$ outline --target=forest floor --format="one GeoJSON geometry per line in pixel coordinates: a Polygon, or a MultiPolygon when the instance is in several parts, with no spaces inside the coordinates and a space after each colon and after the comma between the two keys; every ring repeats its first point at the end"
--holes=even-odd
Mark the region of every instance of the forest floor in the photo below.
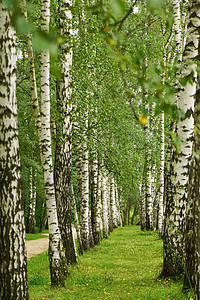
{"type": "Polygon", "coordinates": [[[28,259],[37,255],[47,250],[48,248],[49,241],[48,237],[48,233],[43,234],[45,238],[41,238],[33,240],[27,240],[26,243],[27,257],[28,259]]]}
{"type": "MultiPolygon", "coordinates": [[[[41,233],[39,234],[26,234],[27,240],[26,238],[26,243],[27,257],[28,259],[37,255],[47,250],[49,245],[48,233],[41,233]]],[[[73,230],[74,238],[77,239],[76,230],[73,226],[73,230]]]]}
{"type": "Polygon", "coordinates": [[[78,265],[68,267],[70,275],[66,280],[66,287],[52,288],[50,285],[50,277],[47,251],[36,256],[28,260],[28,272],[30,299],[36,300],[50,298],[57,300],[66,299],[88,300],[93,299],[112,299],[145,300],[149,299],[153,300],[166,299],[174,300],[189,299],[187,294],[182,293],[182,278],[160,280],[158,277],[162,269],[162,242],[156,232],[142,232],[138,226],[128,226],[116,229],[110,235],[107,240],[103,240],[99,246],[97,246],[78,258],[79,260],[78,265]]]}

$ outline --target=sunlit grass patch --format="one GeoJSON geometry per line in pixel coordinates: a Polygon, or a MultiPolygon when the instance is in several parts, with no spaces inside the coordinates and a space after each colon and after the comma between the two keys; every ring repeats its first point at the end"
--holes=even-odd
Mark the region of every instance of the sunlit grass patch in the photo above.
{"type": "Polygon", "coordinates": [[[26,239],[27,241],[32,240],[34,240],[42,238],[48,238],[48,236],[47,235],[39,234],[32,234],[26,233],[26,239]]]}
{"type": "Polygon", "coordinates": [[[162,266],[162,242],[158,237],[157,233],[153,232],[149,234],[142,234],[138,226],[128,226],[116,229],[111,234],[107,240],[103,240],[101,244],[87,252],[83,256],[79,257],[79,263],[75,266],[69,266],[70,275],[66,280],[66,288],[50,288],[50,281],[47,252],[29,260],[28,264],[30,284],[30,299],[45,299],[45,296],[53,297],[53,299],[121,299],[143,300],[150,299],[154,300],[165,299],[187,299],[185,295],[181,292],[182,286],[182,280],[158,280],[158,277],[161,272],[162,266]]]}

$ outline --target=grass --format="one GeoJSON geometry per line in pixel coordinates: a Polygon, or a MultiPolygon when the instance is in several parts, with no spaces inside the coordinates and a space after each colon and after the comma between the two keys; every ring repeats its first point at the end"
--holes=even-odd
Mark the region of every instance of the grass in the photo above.
{"type": "Polygon", "coordinates": [[[158,280],[157,278],[161,271],[162,267],[162,242],[155,232],[141,232],[139,226],[127,226],[122,228],[118,228],[109,236],[108,240],[103,240],[101,244],[80,257],[78,265],[69,267],[70,275],[67,279],[65,288],[51,288],[47,252],[41,254],[36,257],[32,258],[28,261],[29,283],[30,299],[43,299],[50,298],[58,300],[61,299],[83,299],[87,300],[94,299],[126,299],[143,300],[150,299],[154,300],[165,299],[175,300],[187,299],[186,295],[181,292],[182,286],[182,280],[158,280]]]}
{"type": "Polygon", "coordinates": [[[42,238],[47,238],[48,236],[41,234],[32,234],[26,233],[26,241],[39,239],[42,238]]]}

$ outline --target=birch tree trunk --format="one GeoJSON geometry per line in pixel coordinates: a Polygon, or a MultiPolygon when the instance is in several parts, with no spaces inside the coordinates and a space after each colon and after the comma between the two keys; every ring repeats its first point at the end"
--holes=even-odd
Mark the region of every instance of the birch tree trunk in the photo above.
{"type": "Polygon", "coordinates": [[[112,213],[111,210],[111,186],[110,182],[111,180],[109,175],[107,175],[106,187],[106,191],[107,203],[108,210],[107,215],[108,213],[108,219],[109,233],[113,231],[112,213]]]}
{"type": "Polygon", "coordinates": [[[35,177],[31,166],[30,171],[30,183],[29,200],[29,206],[28,215],[27,228],[27,232],[30,233],[34,234],[35,232],[35,222],[36,224],[35,216],[36,198],[36,190],[34,178],[35,177]]]}
{"type": "Polygon", "coordinates": [[[111,211],[112,227],[115,228],[117,227],[117,210],[116,205],[115,188],[115,182],[113,177],[111,176],[110,193],[110,201],[111,211]]]}
{"type": "MultiPolygon", "coordinates": [[[[164,182],[164,177],[165,157],[165,116],[164,112],[162,112],[160,118],[160,168],[159,181],[158,202],[158,231],[161,236],[163,234],[163,230],[164,210],[164,187],[165,189],[164,182]]],[[[162,74],[162,84],[165,85],[166,78],[166,74],[165,68],[166,70],[167,51],[169,44],[169,42],[165,43],[165,38],[164,40],[165,32],[163,26],[160,27],[162,27],[163,47],[163,62],[164,70],[162,74]]]]}
{"type": "MultiPolygon", "coordinates": [[[[185,265],[184,288],[189,288],[194,290],[195,295],[195,299],[200,299],[200,272],[199,268],[200,262],[199,255],[200,257],[200,235],[199,231],[200,217],[200,186],[199,182],[200,174],[200,159],[199,161],[200,153],[200,133],[199,129],[200,115],[200,79],[198,74],[198,81],[196,95],[195,99],[194,118],[195,129],[194,132],[194,140],[193,149],[196,154],[191,165],[190,171],[189,186],[187,206],[187,216],[186,220],[185,241],[186,246],[185,247],[186,250],[185,265]]],[[[189,2],[189,21],[188,27],[189,33],[193,31],[193,35],[191,38],[191,42],[194,48],[199,50],[196,58],[199,62],[200,49],[199,51],[200,42],[199,44],[200,36],[200,1],[198,0],[197,1],[189,2]]]]}
{"type": "MultiPolygon", "coordinates": [[[[145,192],[145,175],[143,174],[142,182],[140,192],[140,222],[141,230],[145,230],[146,228],[146,209],[145,192]]],[[[144,171],[145,173],[145,169],[144,167],[144,171]]]]}
{"type": "Polygon", "coordinates": [[[88,155],[89,155],[86,142],[85,140],[82,146],[82,156],[81,160],[82,166],[82,193],[81,197],[82,215],[82,223],[81,232],[83,248],[85,250],[89,250],[90,248],[89,226],[89,166],[88,155]]]}
{"type": "Polygon", "coordinates": [[[160,126],[161,133],[160,140],[160,166],[159,183],[158,202],[159,207],[158,214],[158,230],[160,235],[162,235],[163,231],[163,227],[164,209],[164,165],[165,161],[164,154],[164,131],[164,111],[161,115],[160,126]]]}
{"type": "Polygon", "coordinates": [[[173,6],[174,22],[175,38],[177,51],[178,61],[181,62],[182,58],[182,34],[181,17],[180,6],[181,0],[173,0],[172,2],[173,6]]]}
{"type": "MultiPolygon", "coordinates": [[[[41,131],[41,120],[39,103],[38,99],[37,86],[35,71],[34,55],[31,38],[31,34],[29,33],[27,33],[27,49],[29,64],[30,88],[31,86],[31,95],[33,106],[34,114],[34,118],[35,122],[36,130],[37,135],[40,149],[40,154],[41,160],[42,160],[41,131]]],[[[28,18],[26,8],[26,0],[22,0],[21,5],[21,9],[24,16],[27,21],[28,21],[28,18]]]]}
{"type": "Polygon", "coordinates": [[[11,12],[7,11],[2,3],[0,3],[0,42],[1,46],[0,59],[0,72],[1,76],[0,85],[0,148],[0,220],[1,223],[0,228],[0,298],[13,300],[18,299],[29,299],[27,277],[27,261],[25,245],[25,235],[24,212],[21,194],[21,186],[20,182],[21,178],[20,169],[19,146],[18,136],[17,119],[16,84],[16,36],[14,28],[11,25],[11,12]]]}
{"type": "MultiPolygon", "coordinates": [[[[64,256],[65,256],[58,223],[57,211],[55,194],[53,174],[52,155],[51,143],[50,120],[50,94],[49,83],[50,61],[50,55],[48,50],[44,50],[41,54],[41,129],[41,142],[42,146],[43,166],[45,188],[46,198],[46,203],[48,219],[49,229],[49,259],[50,265],[51,283],[54,287],[54,285],[65,285],[64,276],[66,269],[65,261],[64,256]]],[[[47,34],[49,30],[50,8],[50,0],[43,0],[42,5],[42,13],[41,30],[47,34]]]]}
{"type": "Polygon", "coordinates": [[[77,236],[78,248],[79,255],[83,255],[83,250],[81,236],[80,226],[78,216],[76,204],[74,193],[73,185],[71,183],[71,195],[72,203],[72,207],[74,214],[74,219],[77,236]]]}
{"type": "Polygon", "coordinates": [[[102,205],[103,225],[103,238],[108,238],[109,232],[108,214],[108,203],[107,186],[107,177],[104,170],[102,177],[102,181],[101,185],[102,193],[102,205]]]}
{"type": "Polygon", "coordinates": [[[148,230],[152,230],[153,228],[153,201],[151,191],[151,163],[149,153],[148,155],[147,162],[147,166],[146,183],[146,218],[146,229],[148,230]]]}
{"type": "MultiPolygon", "coordinates": [[[[33,106],[34,113],[34,117],[36,129],[36,131],[38,139],[40,151],[40,156],[42,164],[43,165],[44,164],[43,159],[42,153],[41,134],[41,121],[40,108],[38,99],[37,86],[35,71],[34,55],[33,46],[32,48],[31,34],[27,32],[27,49],[29,64],[30,88],[31,86],[31,95],[33,106]]],[[[47,214],[46,207],[44,207],[43,217],[42,218],[40,227],[39,232],[42,232],[45,228],[46,223],[47,219],[47,214]]],[[[27,11],[26,10],[26,0],[22,0],[21,6],[22,12],[26,20],[28,21],[27,11]]]]}
{"type": "Polygon", "coordinates": [[[117,210],[117,222],[118,226],[122,226],[122,219],[121,204],[121,198],[120,200],[118,189],[116,184],[115,186],[115,199],[117,210]]]}
{"type": "Polygon", "coordinates": [[[96,245],[100,244],[101,239],[100,220],[100,200],[101,194],[99,194],[99,188],[100,190],[98,174],[99,173],[98,166],[98,161],[96,156],[94,160],[93,158],[91,169],[91,207],[92,217],[91,215],[93,233],[94,239],[94,244],[96,245]]]}
{"type": "MultiPolygon", "coordinates": [[[[80,142],[74,141],[74,144],[73,144],[75,152],[76,160],[76,167],[78,186],[79,209],[80,216],[81,234],[82,244],[84,252],[86,250],[90,250],[90,241],[89,218],[89,163],[88,158],[89,152],[88,154],[87,142],[86,129],[85,127],[81,135],[82,141],[80,142]]],[[[87,114],[86,116],[86,126],[87,128],[87,114]]]]}
{"type": "MultiPolygon", "coordinates": [[[[196,300],[200,299],[200,268],[199,270],[200,262],[200,234],[199,230],[200,220],[200,185],[199,181],[200,177],[200,162],[198,158],[194,158],[194,162],[192,166],[190,180],[189,192],[188,219],[186,237],[186,246],[185,271],[185,281],[187,280],[189,287],[194,289],[195,297],[196,300]]],[[[198,90],[196,94],[195,111],[194,118],[195,116],[195,124],[199,124],[200,120],[200,78],[198,78],[198,90]]],[[[200,158],[200,132],[198,127],[197,131],[194,137],[194,150],[200,158]]],[[[198,5],[194,6],[195,11],[198,22],[196,19],[196,26],[198,23],[198,33],[200,28],[200,1],[197,1],[198,5]]],[[[186,284],[184,281],[184,288],[186,284]]],[[[199,36],[200,39],[200,33],[199,36]]]]}
{"type": "Polygon", "coordinates": [[[192,81],[191,83],[187,82],[186,86],[181,88],[177,101],[177,106],[185,112],[186,117],[178,122],[176,131],[182,142],[181,144],[180,153],[173,152],[171,166],[168,178],[166,201],[166,208],[164,225],[163,246],[163,257],[164,259],[162,275],[165,276],[174,276],[178,275],[183,271],[183,267],[182,263],[184,255],[183,230],[184,230],[185,218],[186,202],[188,194],[188,176],[192,152],[192,140],[194,125],[193,117],[194,103],[194,96],[196,92],[196,64],[194,60],[197,58],[198,52],[198,43],[199,37],[197,27],[199,20],[194,8],[198,4],[194,3],[191,3],[189,14],[188,35],[186,45],[183,56],[183,66],[182,77],[186,77],[193,71],[192,81]],[[194,61],[191,65],[186,64],[189,61],[194,61]]]}
{"type": "Polygon", "coordinates": [[[54,174],[55,182],[56,199],[57,203],[58,217],[60,230],[66,257],[68,263],[72,264],[77,262],[77,257],[75,243],[73,235],[71,209],[71,167],[72,145],[72,105],[71,101],[72,87],[72,77],[71,73],[72,63],[72,50],[71,39],[69,42],[72,26],[72,15],[71,11],[72,3],[70,0],[58,1],[59,9],[59,18],[58,22],[59,26],[59,33],[62,38],[66,38],[68,42],[60,44],[59,51],[60,72],[61,74],[59,81],[57,83],[57,107],[58,121],[56,125],[56,130],[55,163],[55,170],[54,174]]]}

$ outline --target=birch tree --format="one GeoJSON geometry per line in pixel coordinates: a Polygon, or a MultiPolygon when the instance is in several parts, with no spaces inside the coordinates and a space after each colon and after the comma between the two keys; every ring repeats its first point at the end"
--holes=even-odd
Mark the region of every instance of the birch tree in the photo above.
{"type": "MultiPolygon", "coordinates": [[[[43,166],[46,200],[47,211],[49,228],[49,260],[50,264],[51,284],[54,285],[64,285],[64,276],[66,269],[64,255],[64,251],[59,228],[58,222],[56,202],[53,173],[52,156],[51,140],[50,123],[50,91],[49,86],[50,56],[49,49],[42,51],[41,56],[41,130],[41,142],[42,148],[43,166]]],[[[41,26],[41,30],[45,33],[49,33],[50,5],[50,0],[43,0],[42,5],[41,26]]]]}
{"type": "Polygon", "coordinates": [[[100,187],[100,183],[99,181],[100,179],[98,175],[99,173],[98,162],[97,157],[95,157],[92,162],[91,169],[91,211],[92,227],[94,239],[95,246],[96,245],[100,244],[101,239],[100,220],[101,220],[100,213],[100,200],[101,194],[99,193],[100,187]]]}
{"type": "Polygon", "coordinates": [[[178,62],[181,62],[182,58],[182,45],[183,47],[182,38],[182,32],[181,15],[181,10],[180,6],[181,0],[173,0],[172,3],[173,7],[174,19],[174,25],[175,37],[177,53],[177,58],[178,62]]]}
{"type": "Polygon", "coordinates": [[[33,174],[33,171],[31,167],[30,169],[30,183],[29,200],[29,208],[28,213],[27,228],[27,232],[30,233],[35,233],[35,226],[36,222],[35,217],[36,199],[36,194],[35,179],[34,181],[35,174],[33,174]]]}
{"type": "Polygon", "coordinates": [[[110,199],[111,213],[112,227],[115,228],[117,227],[117,209],[116,205],[115,188],[115,182],[113,176],[111,176],[110,193],[110,199]]]}
{"type": "Polygon", "coordinates": [[[61,42],[59,49],[60,74],[60,78],[57,82],[57,121],[56,128],[57,128],[55,152],[55,171],[54,175],[55,181],[55,186],[59,224],[65,253],[68,263],[77,263],[77,257],[72,227],[71,206],[71,168],[72,146],[72,103],[71,99],[72,89],[72,76],[71,72],[72,64],[72,46],[71,42],[72,20],[72,14],[71,12],[72,2],[68,0],[58,2],[59,7],[59,18],[58,22],[60,39],[66,39],[66,41],[61,42]]]}
{"type": "Polygon", "coordinates": [[[77,236],[78,248],[79,255],[82,255],[83,254],[83,250],[81,237],[80,224],[79,222],[77,210],[75,197],[74,193],[74,189],[72,183],[71,184],[71,191],[72,207],[74,215],[74,219],[77,236]]]}
{"type": "Polygon", "coordinates": [[[181,87],[177,97],[177,107],[183,110],[185,117],[178,122],[176,128],[177,136],[182,140],[178,154],[175,150],[172,154],[172,158],[169,176],[168,179],[166,199],[166,209],[164,225],[163,246],[163,250],[164,259],[162,275],[165,276],[175,276],[180,274],[183,270],[182,260],[183,260],[184,253],[183,232],[185,220],[185,216],[186,202],[188,194],[188,171],[190,166],[192,151],[192,140],[194,125],[193,117],[194,103],[194,96],[196,92],[196,65],[195,60],[198,54],[198,37],[196,27],[197,18],[193,8],[196,4],[192,2],[190,4],[188,30],[187,39],[182,61],[183,69],[180,75],[184,78],[187,78],[187,76],[191,76],[191,81],[186,83],[186,85],[181,87]],[[192,61],[190,65],[187,64],[188,61],[192,61]]]}
{"type": "Polygon", "coordinates": [[[16,89],[16,35],[15,30],[11,24],[11,19],[12,13],[8,11],[2,3],[0,3],[0,42],[1,46],[0,59],[0,72],[1,76],[0,85],[0,141],[0,183],[1,187],[0,192],[0,217],[1,215],[0,235],[0,299],[29,299],[27,279],[27,261],[25,245],[25,230],[23,205],[21,196],[20,173],[19,143],[18,138],[17,112],[16,89]]]}
{"type": "MultiPolygon", "coordinates": [[[[146,228],[146,209],[145,192],[145,177],[143,174],[142,178],[142,182],[140,190],[140,222],[141,230],[145,230],[146,228]]],[[[144,171],[145,173],[145,169],[144,167],[144,171]]]]}
{"type": "MultiPolygon", "coordinates": [[[[90,218],[89,213],[90,213],[89,206],[89,154],[87,146],[87,138],[86,131],[88,119],[87,120],[88,116],[87,112],[84,116],[86,118],[84,122],[86,127],[85,126],[82,132],[80,137],[78,134],[74,139],[73,143],[76,160],[76,167],[78,187],[78,191],[79,209],[80,218],[81,234],[82,244],[84,251],[90,249],[90,235],[89,222],[90,218]],[[81,137],[83,139],[80,141],[81,137]]],[[[78,126],[79,122],[75,122],[76,126],[78,126]]]]}
{"type": "MultiPolygon", "coordinates": [[[[189,186],[187,206],[186,226],[185,235],[185,251],[186,249],[185,264],[184,289],[189,288],[194,289],[195,295],[195,299],[200,299],[200,288],[199,257],[200,252],[199,237],[199,204],[200,206],[199,197],[199,169],[199,155],[200,137],[199,133],[200,109],[200,79],[198,74],[197,88],[196,91],[194,113],[194,123],[195,127],[194,132],[194,138],[193,149],[194,153],[193,160],[191,164],[189,182],[189,186]]],[[[190,37],[190,41],[193,48],[195,49],[196,57],[194,55],[194,60],[199,60],[199,42],[200,36],[199,32],[200,26],[200,1],[199,0],[195,1],[190,1],[189,12],[189,20],[188,29],[190,37]]]]}
{"type": "Polygon", "coordinates": [[[102,192],[102,213],[103,231],[103,238],[108,238],[109,234],[109,229],[108,212],[108,203],[107,186],[107,181],[108,179],[106,175],[105,169],[103,167],[103,173],[101,178],[102,178],[101,186],[102,192]]]}

